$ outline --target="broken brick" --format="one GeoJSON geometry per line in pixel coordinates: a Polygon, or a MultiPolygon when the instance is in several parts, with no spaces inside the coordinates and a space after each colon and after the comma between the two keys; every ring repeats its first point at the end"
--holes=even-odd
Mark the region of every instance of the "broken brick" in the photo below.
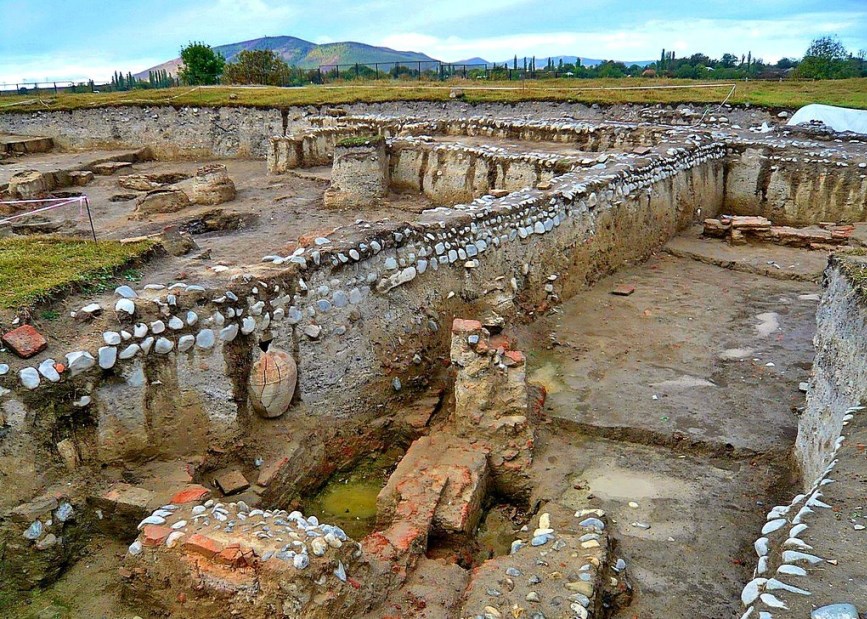
{"type": "Polygon", "coordinates": [[[207,499],[211,493],[209,489],[203,486],[196,484],[192,484],[187,486],[172,496],[170,500],[170,504],[180,505],[186,503],[200,501],[207,499]]]}
{"type": "Polygon", "coordinates": [[[220,476],[216,479],[216,483],[220,489],[225,495],[229,495],[241,492],[249,487],[249,482],[239,471],[235,470],[220,476]]]}
{"type": "Polygon", "coordinates": [[[220,553],[223,549],[223,545],[213,539],[200,534],[193,534],[184,542],[182,546],[184,550],[190,553],[197,554],[209,559],[220,553]]]}
{"type": "Polygon", "coordinates": [[[463,333],[474,333],[479,331],[483,328],[481,322],[476,320],[466,320],[457,318],[453,320],[452,329],[452,333],[456,334],[463,333]]]}
{"type": "Polygon", "coordinates": [[[154,547],[161,546],[169,535],[173,532],[170,527],[158,525],[145,525],[142,530],[141,542],[143,546],[150,547],[154,547]]]}
{"type": "Polygon", "coordinates": [[[29,358],[37,354],[47,348],[47,340],[32,326],[27,324],[19,327],[3,335],[2,340],[5,344],[11,348],[15,354],[22,358],[29,358]]]}
{"type": "Polygon", "coordinates": [[[626,284],[622,284],[615,287],[612,291],[612,295],[623,296],[628,296],[634,293],[635,287],[631,285],[626,284]]]}

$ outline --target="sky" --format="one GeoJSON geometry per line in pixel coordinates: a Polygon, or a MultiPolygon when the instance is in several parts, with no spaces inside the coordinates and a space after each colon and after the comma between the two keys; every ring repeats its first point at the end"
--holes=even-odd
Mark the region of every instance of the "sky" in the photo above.
{"type": "Polygon", "coordinates": [[[682,56],[700,52],[719,58],[723,53],[746,54],[772,62],[782,57],[801,57],[813,37],[836,34],[852,53],[867,48],[867,0],[710,0],[685,2],[670,0],[431,0],[328,0],[306,1],[264,0],[0,0],[0,83],[64,80],[107,79],[116,70],[137,72],[178,56],[179,49],[188,42],[201,40],[213,46],[268,36],[290,35],[318,43],[350,40],[425,53],[440,60],[455,61],[478,56],[490,61],[504,61],[516,55],[543,57],[561,55],[623,60],[653,60],[663,47],[682,56]]]}

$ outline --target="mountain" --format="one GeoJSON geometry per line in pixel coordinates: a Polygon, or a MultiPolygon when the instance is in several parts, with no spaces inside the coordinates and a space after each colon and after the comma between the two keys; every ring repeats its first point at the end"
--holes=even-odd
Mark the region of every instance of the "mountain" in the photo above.
{"type": "MultiPolygon", "coordinates": [[[[373,46],[357,42],[342,42],[317,44],[290,36],[265,37],[247,41],[217,46],[213,49],[222,54],[228,62],[233,61],[242,50],[273,50],[289,65],[311,70],[322,65],[347,64],[345,65],[402,62],[436,62],[433,58],[418,52],[394,50],[390,48],[373,46]]],[[[134,76],[138,78],[147,79],[149,71],[164,70],[175,76],[181,63],[180,57],[144,70],[134,76]]]]}
{"type": "Polygon", "coordinates": [[[450,64],[461,65],[484,65],[489,66],[493,64],[491,62],[479,57],[473,57],[467,59],[456,61],[450,64]]]}

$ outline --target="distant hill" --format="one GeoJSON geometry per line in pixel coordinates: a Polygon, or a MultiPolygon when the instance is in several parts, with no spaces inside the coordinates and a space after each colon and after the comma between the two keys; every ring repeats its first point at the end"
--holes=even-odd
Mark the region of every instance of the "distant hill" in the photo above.
{"type": "MultiPolygon", "coordinates": [[[[341,42],[322,44],[317,44],[290,36],[266,37],[214,47],[214,50],[220,53],[231,63],[242,50],[271,50],[276,52],[288,65],[306,69],[316,68],[322,65],[345,64],[365,64],[399,62],[436,61],[423,53],[408,51],[400,51],[385,47],[378,47],[356,42],[341,42]]],[[[175,76],[181,64],[180,57],[139,72],[135,77],[147,79],[149,71],[164,70],[175,76]]]]}
{"type": "Polygon", "coordinates": [[[482,58],[478,57],[467,58],[469,59],[460,60],[456,61],[450,64],[461,65],[482,65],[491,66],[493,63],[482,58]]]}

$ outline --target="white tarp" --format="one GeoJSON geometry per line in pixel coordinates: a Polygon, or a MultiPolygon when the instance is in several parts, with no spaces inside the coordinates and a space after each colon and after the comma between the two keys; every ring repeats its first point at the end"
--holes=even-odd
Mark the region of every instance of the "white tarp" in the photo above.
{"type": "Polygon", "coordinates": [[[861,110],[818,104],[810,104],[799,109],[788,121],[787,125],[807,124],[811,121],[819,121],[838,132],[848,131],[867,135],[867,110],[861,110]]]}

